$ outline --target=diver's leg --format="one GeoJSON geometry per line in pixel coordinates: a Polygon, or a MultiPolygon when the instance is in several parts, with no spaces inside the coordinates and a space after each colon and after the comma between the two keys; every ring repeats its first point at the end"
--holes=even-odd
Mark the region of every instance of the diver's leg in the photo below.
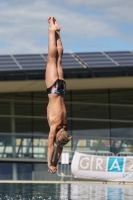
{"type": "MultiPolygon", "coordinates": [[[[46,85],[48,89],[54,83],[56,79],[58,79],[57,62],[57,55],[56,38],[55,33],[57,30],[57,29],[54,24],[54,19],[52,16],[49,21],[48,38],[48,61],[46,69],[46,85]]],[[[48,140],[48,149],[47,153],[48,169],[49,172],[52,173],[56,172],[56,168],[52,165],[52,160],[54,152],[54,140],[56,132],[55,129],[54,130],[52,126],[50,126],[50,130],[48,140]]]]}
{"type": "Polygon", "coordinates": [[[48,36],[48,54],[46,70],[45,78],[46,80],[46,84],[47,88],[48,88],[53,85],[53,84],[56,80],[56,79],[60,78],[58,77],[57,64],[57,45],[56,36],[55,34],[57,30],[58,30],[54,24],[54,19],[52,16],[49,21],[48,36]]]}
{"type": "Polygon", "coordinates": [[[57,49],[57,53],[58,51],[57,56],[57,68],[59,79],[65,80],[64,79],[64,78],[62,66],[62,61],[63,51],[63,47],[60,35],[60,29],[58,23],[57,25],[57,21],[55,21],[55,26],[59,28],[57,32],[56,30],[56,35],[57,49]]]}

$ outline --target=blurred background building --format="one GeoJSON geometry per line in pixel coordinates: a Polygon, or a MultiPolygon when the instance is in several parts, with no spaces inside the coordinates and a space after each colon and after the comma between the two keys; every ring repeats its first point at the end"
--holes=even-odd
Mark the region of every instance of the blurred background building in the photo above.
{"type": "MultiPolygon", "coordinates": [[[[62,64],[64,71],[64,75],[67,85],[67,91],[65,97],[65,101],[67,110],[68,124],[68,131],[73,137],[72,141],[65,146],[64,151],[69,152],[73,151],[86,152],[112,152],[116,155],[120,152],[133,152],[133,52],[122,51],[120,52],[74,53],[64,53],[62,64]]],[[[47,173],[47,164],[46,160],[47,150],[47,141],[49,130],[46,114],[46,109],[48,101],[46,90],[45,82],[46,54],[29,54],[25,55],[4,55],[0,56],[0,180],[59,180],[58,176],[47,173]]]]}

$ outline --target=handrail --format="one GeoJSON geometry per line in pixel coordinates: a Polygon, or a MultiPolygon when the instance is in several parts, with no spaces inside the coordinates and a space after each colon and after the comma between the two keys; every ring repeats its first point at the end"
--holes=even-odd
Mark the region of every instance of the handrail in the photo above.
{"type": "Polygon", "coordinates": [[[120,155],[127,156],[133,156],[133,152],[119,152],[119,154],[118,152],[116,156],[122,156],[120,155]]]}

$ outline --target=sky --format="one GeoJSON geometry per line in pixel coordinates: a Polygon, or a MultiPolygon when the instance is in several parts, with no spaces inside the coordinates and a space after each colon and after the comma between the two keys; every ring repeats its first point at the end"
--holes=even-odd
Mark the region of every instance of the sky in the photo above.
{"type": "Polygon", "coordinates": [[[88,52],[111,51],[129,51],[133,50],[133,0],[72,0],[0,0],[0,55],[19,54],[47,53],[48,35],[48,25],[47,20],[48,16],[55,16],[61,28],[61,37],[63,42],[64,52],[70,52],[68,53],[77,52],[88,52]]]}

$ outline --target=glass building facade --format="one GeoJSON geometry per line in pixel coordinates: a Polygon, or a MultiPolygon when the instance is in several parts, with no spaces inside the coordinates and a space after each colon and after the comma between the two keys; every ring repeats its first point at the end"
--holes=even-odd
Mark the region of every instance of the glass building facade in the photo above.
{"type": "MultiPolygon", "coordinates": [[[[19,93],[1,93],[0,96],[0,180],[52,180],[50,175],[47,171],[47,163],[46,159],[47,155],[47,148],[49,128],[47,121],[46,109],[48,101],[46,92],[23,92],[19,93]]],[[[95,152],[112,152],[116,155],[120,152],[133,152],[133,88],[121,89],[77,90],[68,90],[65,96],[65,102],[67,111],[68,125],[68,131],[72,136],[72,140],[64,147],[64,151],[95,152]]],[[[52,177],[53,180],[61,179],[55,173],[52,177]]]]}

